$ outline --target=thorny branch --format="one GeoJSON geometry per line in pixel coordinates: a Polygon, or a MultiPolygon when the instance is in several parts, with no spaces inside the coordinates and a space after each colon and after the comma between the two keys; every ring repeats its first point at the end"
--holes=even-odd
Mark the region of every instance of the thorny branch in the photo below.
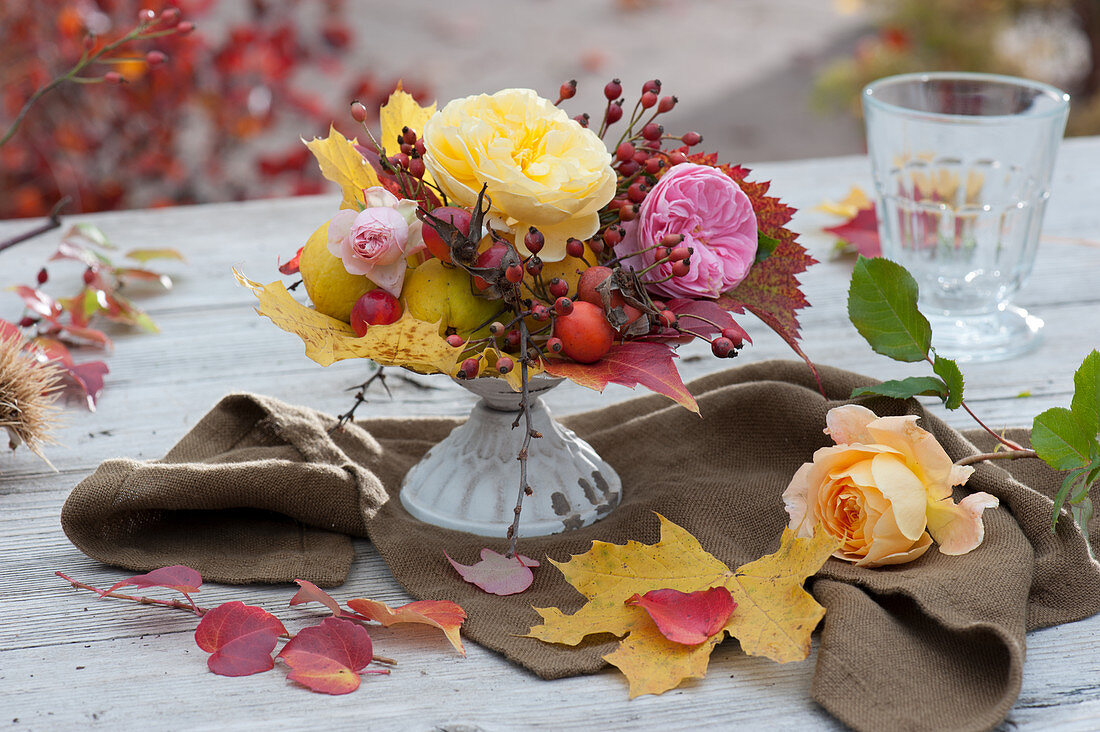
{"type": "Polygon", "coordinates": [[[383,366],[378,365],[374,373],[365,381],[357,386],[351,387],[347,390],[357,389],[352,407],[346,412],[339,415],[336,424],[329,430],[329,434],[341,429],[344,425],[353,420],[356,409],[367,401],[365,394],[368,388],[376,381],[380,383],[388,395],[392,400],[392,394],[386,382],[386,374],[383,366]]]}

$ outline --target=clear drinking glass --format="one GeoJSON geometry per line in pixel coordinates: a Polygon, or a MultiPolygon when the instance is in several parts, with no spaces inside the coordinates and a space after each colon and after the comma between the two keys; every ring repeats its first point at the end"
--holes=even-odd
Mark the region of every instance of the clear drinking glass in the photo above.
{"type": "Polygon", "coordinates": [[[1029,276],[1036,254],[1053,165],[1068,114],[1069,95],[1043,83],[996,75],[960,73],[921,73],[889,77],[873,82],[863,90],[862,99],[877,202],[878,222],[883,255],[906,267],[920,285],[920,307],[933,326],[933,344],[941,355],[962,360],[992,360],[1008,358],[1035,346],[1044,321],[1009,302],[1029,276]]]}

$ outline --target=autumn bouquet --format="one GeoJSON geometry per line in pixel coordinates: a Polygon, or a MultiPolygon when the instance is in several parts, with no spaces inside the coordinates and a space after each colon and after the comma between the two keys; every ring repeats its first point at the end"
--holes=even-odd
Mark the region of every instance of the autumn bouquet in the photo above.
{"type": "Polygon", "coordinates": [[[769,184],[748,181],[746,168],[718,163],[717,155],[695,151],[703,140],[697,133],[669,134],[658,120],[677,105],[676,96],[662,96],[660,81],[647,81],[629,113],[618,79],[606,84],[603,114],[570,116],[560,105],[575,95],[575,81],[562,85],[557,103],[522,88],[452,100],[441,109],[420,106],[399,87],[380,110],[380,138],[371,136],[366,108],[353,103],[351,116],[364,127],[368,143],[335,132],[306,143],[327,178],[339,184],[344,194],[339,208],[280,271],[300,275],[313,308],[297,302],[280,282],[262,285],[237,275],[261,300],[259,312],[304,340],[308,356],[322,365],[353,357],[464,379],[497,376],[519,391],[540,372],[601,390],[609,383],[646,387],[698,411],[673,362],[677,346],[697,338],[708,342],[715,357],[732,358],[750,337],[733,317],[749,310],[777,332],[800,354],[797,310],[806,305],[796,276],[814,261],[784,227],[794,210],[767,195],[769,184]]]}

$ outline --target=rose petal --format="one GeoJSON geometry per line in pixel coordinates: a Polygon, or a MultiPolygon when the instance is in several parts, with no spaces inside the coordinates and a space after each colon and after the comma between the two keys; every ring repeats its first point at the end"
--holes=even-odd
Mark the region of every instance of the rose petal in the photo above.
{"type": "Polygon", "coordinates": [[[927,500],[924,485],[906,464],[897,455],[881,454],[873,458],[871,467],[875,484],[886,499],[890,502],[894,521],[902,535],[911,541],[916,541],[925,530],[927,500]]]}
{"type": "Polygon", "coordinates": [[[928,529],[939,545],[941,553],[949,555],[961,555],[971,551],[981,544],[984,538],[984,526],[982,518],[985,509],[998,507],[999,503],[997,498],[984,492],[978,492],[968,496],[955,505],[950,497],[930,503],[927,510],[928,522],[928,529]]]}
{"type": "Polygon", "coordinates": [[[916,424],[918,418],[914,415],[880,418],[869,424],[868,429],[873,442],[887,445],[905,454],[906,463],[913,467],[919,478],[934,495],[936,499],[951,495],[950,480],[952,472],[952,460],[933,435],[916,424]]]}
{"type": "Polygon", "coordinates": [[[932,539],[928,533],[924,533],[915,545],[906,550],[882,556],[869,554],[864,558],[856,561],[856,566],[867,567],[874,567],[911,562],[921,556],[931,547],[932,539]]]}
{"type": "Polygon", "coordinates": [[[851,404],[830,409],[826,416],[826,425],[825,434],[830,435],[836,444],[872,443],[877,441],[873,439],[867,429],[867,425],[878,419],[874,412],[863,406],[851,404]]]}

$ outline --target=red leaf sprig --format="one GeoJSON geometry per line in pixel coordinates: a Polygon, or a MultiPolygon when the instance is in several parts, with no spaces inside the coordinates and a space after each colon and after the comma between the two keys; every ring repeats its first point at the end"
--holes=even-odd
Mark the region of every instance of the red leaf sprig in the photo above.
{"type": "Polygon", "coordinates": [[[206,662],[210,671],[222,676],[244,676],[268,671],[274,667],[276,658],[289,667],[288,678],[318,693],[343,694],[357,690],[362,674],[390,674],[389,669],[366,669],[370,663],[397,665],[393,659],[375,654],[367,625],[373,623],[388,626],[406,623],[424,624],[441,629],[455,649],[465,654],[458,630],[467,616],[461,607],[450,601],[417,601],[395,608],[374,600],[359,598],[349,601],[347,611],[330,595],[306,580],[296,580],[300,588],[291,600],[290,606],[316,601],[328,608],[334,615],[292,636],[277,617],[262,608],[231,600],[210,610],[197,606],[189,595],[201,589],[202,577],[197,571],[184,565],[173,565],[123,579],[104,590],[78,581],[61,572],[55,572],[75,588],[90,590],[100,596],[185,610],[201,618],[195,632],[196,645],[211,654],[206,662]],[[187,602],[121,594],[118,589],[128,587],[172,589],[184,595],[187,602]],[[288,641],[276,655],[272,655],[281,637],[288,641]]]}

